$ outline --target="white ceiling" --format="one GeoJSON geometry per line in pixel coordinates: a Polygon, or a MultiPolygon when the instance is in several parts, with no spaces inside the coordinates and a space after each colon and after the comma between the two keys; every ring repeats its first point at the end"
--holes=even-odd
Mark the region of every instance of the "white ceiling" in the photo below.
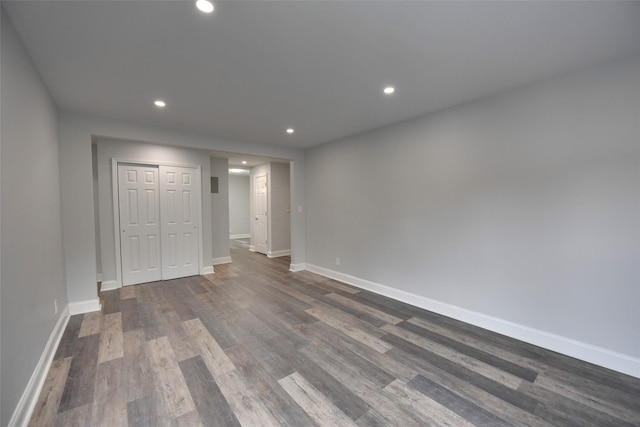
{"type": "Polygon", "coordinates": [[[260,1],[218,1],[213,15],[200,14],[192,1],[2,1],[58,105],[63,109],[184,129],[243,140],[307,147],[428,113],[585,66],[640,54],[640,2],[540,2],[260,1]],[[397,92],[389,98],[381,93],[384,85],[395,84],[397,92]],[[159,111],[151,104],[156,97],[167,100],[167,108],[159,111]],[[293,136],[285,133],[287,126],[297,129],[293,136]]]}

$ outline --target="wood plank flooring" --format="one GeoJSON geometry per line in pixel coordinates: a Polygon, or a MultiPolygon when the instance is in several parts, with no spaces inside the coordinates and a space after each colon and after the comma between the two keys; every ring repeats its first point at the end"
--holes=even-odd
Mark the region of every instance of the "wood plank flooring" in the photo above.
{"type": "Polygon", "coordinates": [[[237,246],[232,249],[233,264],[216,266],[216,274],[140,285],[102,293],[102,312],[72,316],[59,346],[31,420],[30,426],[496,426],[640,426],[640,380],[598,367],[447,318],[307,272],[289,273],[289,257],[270,259],[237,246]]]}

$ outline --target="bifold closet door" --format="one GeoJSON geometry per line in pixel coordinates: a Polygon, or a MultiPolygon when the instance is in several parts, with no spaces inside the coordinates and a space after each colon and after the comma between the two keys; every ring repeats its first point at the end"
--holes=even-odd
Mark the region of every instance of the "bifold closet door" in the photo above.
{"type": "Polygon", "coordinates": [[[128,285],[156,281],[162,278],[160,247],[159,194],[159,171],[158,167],[118,164],[120,218],[121,250],[123,285],[128,285]]]}
{"type": "Polygon", "coordinates": [[[161,222],[162,279],[166,280],[181,277],[197,275],[199,267],[198,238],[199,234],[197,216],[198,197],[199,193],[197,185],[196,169],[191,168],[160,165],[159,169],[160,177],[160,210],[161,222]]]}

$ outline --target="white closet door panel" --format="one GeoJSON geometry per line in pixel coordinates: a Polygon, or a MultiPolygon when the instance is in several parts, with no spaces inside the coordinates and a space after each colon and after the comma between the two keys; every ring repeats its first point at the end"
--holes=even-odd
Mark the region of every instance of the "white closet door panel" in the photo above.
{"type": "Polygon", "coordinates": [[[160,280],[162,272],[160,265],[160,224],[158,220],[158,206],[159,184],[158,167],[118,164],[118,186],[120,217],[121,251],[123,286],[160,280]]]}
{"type": "Polygon", "coordinates": [[[184,167],[160,166],[160,203],[162,227],[162,276],[164,280],[195,275],[199,274],[198,257],[198,239],[199,231],[197,219],[197,203],[199,191],[196,185],[196,169],[184,167]]]}

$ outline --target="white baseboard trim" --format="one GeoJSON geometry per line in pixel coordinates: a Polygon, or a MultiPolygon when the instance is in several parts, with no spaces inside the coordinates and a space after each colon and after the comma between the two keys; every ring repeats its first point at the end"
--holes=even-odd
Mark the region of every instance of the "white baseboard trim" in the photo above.
{"type": "Polygon", "coordinates": [[[304,263],[299,263],[293,264],[293,262],[290,266],[289,271],[294,272],[304,271],[306,268],[306,264],[304,263]]]}
{"type": "Polygon", "coordinates": [[[101,311],[101,307],[99,299],[95,299],[69,303],[68,308],[70,315],[74,315],[97,311],[101,311]]]}
{"type": "Polygon", "coordinates": [[[251,252],[255,252],[255,247],[254,245],[250,245],[249,248],[249,249],[251,252]]]}
{"type": "Polygon", "coordinates": [[[57,321],[38,362],[28,383],[8,424],[9,427],[27,426],[34,410],[38,399],[58,346],[70,318],[69,307],[65,307],[57,321]]]}
{"type": "Polygon", "coordinates": [[[102,282],[103,280],[103,278],[102,273],[97,273],[96,277],[96,281],[98,282],[102,282]]]}
{"type": "Polygon", "coordinates": [[[267,252],[267,256],[270,258],[275,258],[285,256],[289,256],[291,255],[291,251],[290,249],[286,249],[286,250],[273,251],[269,251],[267,252]]]}
{"type": "Polygon", "coordinates": [[[214,258],[212,259],[212,263],[214,266],[217,265],[229,263],[233,262],[230,256],[225,256],[227,257],[222,257],[214,258]]]}
{"type": "Polygon", "coordinates": [[[101,291],[106,291],[113,290],[123,287],[115,280],[111,280],[103,282],[102,281],[100,288],[101,291]]]}
{"type": "Polygon", "coordinates": [[[249,238],[251,237],[250,234],[236,234],[234,235],[230,235],[230,239],[238,239],[249,238]]]}
{"type": "Polygon", "coordinates": [[[415,294],[311,264],[306,264],[307,270],[396,300],[477,326],[482,328],[572,357],[632,376],[640,378],[640,359],[569,338],[515,323],[434,300],[415,294]]]}
{"type": "Polygon", "coordinates": [[[207,266],[202,269],[201,274],[201,275],[205,275],[212,274],[214,273],[214,269],[213,265],[211,266],[207,266]]]}

